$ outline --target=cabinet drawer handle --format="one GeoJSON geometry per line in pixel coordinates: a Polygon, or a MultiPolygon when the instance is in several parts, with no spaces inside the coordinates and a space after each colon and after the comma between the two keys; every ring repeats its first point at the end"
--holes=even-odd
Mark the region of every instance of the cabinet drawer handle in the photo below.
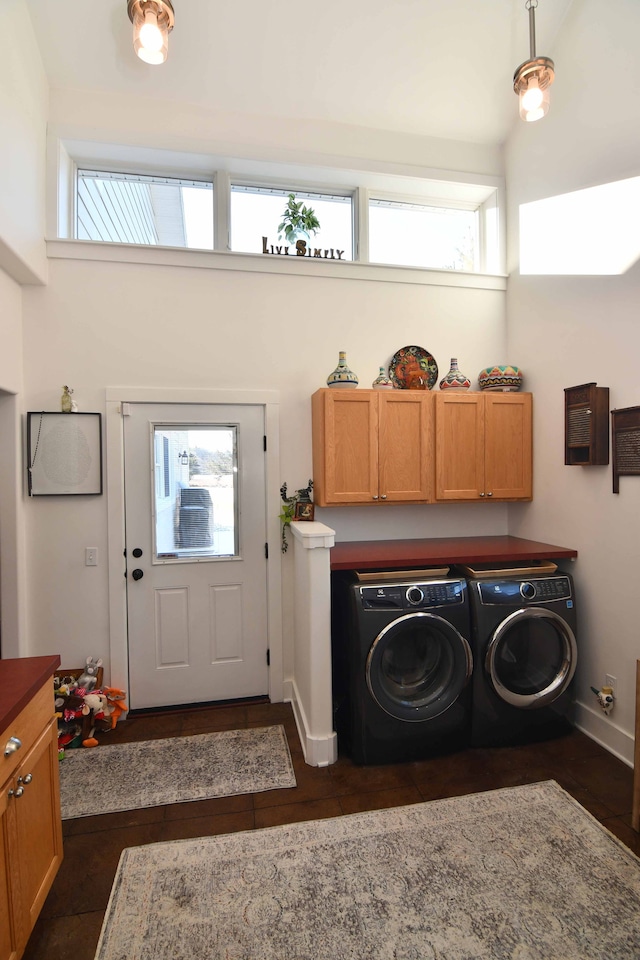
{"type": "Polygon", "coordinates": [[[4,756],[7,757],[18,751],[22,747],[22,743],[20,739],[12,736],[5,745],[4,756]]]}

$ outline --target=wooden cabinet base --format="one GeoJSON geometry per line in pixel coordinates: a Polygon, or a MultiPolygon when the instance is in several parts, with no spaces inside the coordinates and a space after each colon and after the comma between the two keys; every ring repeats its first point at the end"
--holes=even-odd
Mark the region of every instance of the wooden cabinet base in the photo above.
{"type": "Polygon", "coordinates": [[[50,678],[0,736],[3,753],[18,741],[21,747],[0,758],[3,782],[0,797],[0,960],[19,960],[23,952],[61,863],[63,854],[60,810],[57,741],[57,725],[53,715],[53,686],[50,678]]]}

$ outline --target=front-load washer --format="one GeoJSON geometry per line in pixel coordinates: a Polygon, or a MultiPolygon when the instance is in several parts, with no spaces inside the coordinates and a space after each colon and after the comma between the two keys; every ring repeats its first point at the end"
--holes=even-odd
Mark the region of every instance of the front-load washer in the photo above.
{"type": "Polygon", "coordinates": [[[576,612],[573,580],[568,574],[558,573],[549,577],[474,579],[468,580],[473,658],[471,746],[498,746],[519,744],[552,738],[568,731],[572,724],[572,694],[571,683],[577,665],[576,612]]]}
{"type": "Polygon", "coordinates": [[[413,760],[460,749],[468,744],[470,723],[472,659],[468,638],[470,626],[466,582],[463,578],[412,579],[408,570],[406,580],[387,581],[383,572],[374,581],[360,582],[356,576],[334,574],[332,588],[332,644],[334,719],[339,745],[358,764],[376,764],[413,760]]]}

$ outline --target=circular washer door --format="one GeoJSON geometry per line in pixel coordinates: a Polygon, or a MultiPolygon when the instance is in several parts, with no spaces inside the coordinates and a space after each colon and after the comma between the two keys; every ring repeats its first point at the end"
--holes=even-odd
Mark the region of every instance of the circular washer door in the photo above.
{"type": "Polygon", "coordinates": [[[491,637],[486,652],[485,667],[496,694],[506,703],[525,709],[534,709],[554,702],[567,688],[573,677],[577,663],[577,646],[574,634],[567,622],[552,611],[531,607],[517,610],[503,620],[491,637]]]}
{"type": "Polygon", "coordinates": [[[444,712],[456,701],[472,674],[472,656],[469,644],[451,623],[432,613],[418,612],[399,617],[380,632],[371,646],[366,663],[366,678],[369,691],[380,707],[392,717],[407,721],[423,721],[435,718],[444,712]]]}

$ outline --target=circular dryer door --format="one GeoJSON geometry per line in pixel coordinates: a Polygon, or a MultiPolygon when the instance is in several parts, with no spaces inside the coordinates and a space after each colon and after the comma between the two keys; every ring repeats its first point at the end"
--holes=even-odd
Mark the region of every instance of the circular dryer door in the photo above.
{"type": "Polygon", "coordinates": [[[575,637],[569,625],[553,611],[531,607],[517,610],[503,620],[491,637],[486,651],[485,668],[496,693],[505,702],[524,709],[534,709],[552,703],[566,690],[575,672],[577,661],[577,647],[575,637]]]}
{"type": "Polygon", "coordinates": [[[380,707],[393,717],[408,721],[423,721],[435,718],[446,711],[457,699],[471,676],[472,668],[472,656],[468,642],[449,622],[434,614],[417,612],[399,618],[383,629],[373,642],[366,662],[366,679],[371,694],[380,707]]]}

